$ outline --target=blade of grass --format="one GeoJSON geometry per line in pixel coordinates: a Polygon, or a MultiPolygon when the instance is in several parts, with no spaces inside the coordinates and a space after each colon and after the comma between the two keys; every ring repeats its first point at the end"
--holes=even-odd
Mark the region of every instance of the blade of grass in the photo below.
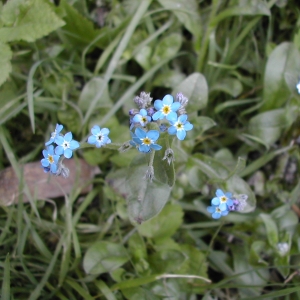
{"type": "Polygon", "coordinates": [[[143,16],[151,2],[151,0],[145,0],[140,2],[140,4],[129,25],[126,30],[122,39],[110,62],[104,77],[104,81],[102,86],[100,87],[98,92],[93,99],[84,117],[82,125],[86,124],[95,108],[104,91],[106,86],[108,83],[118,64],[120,58],[127,46],[130,41],[131,37],[133,33],[143,16]]]}
{"type": "Polygon", "coordinates": [[[9,300],[11,295],[10,294],[10,259],[9,254],[7,254],[4,265],[4,272],[2,286],[1,295],[1,299],[5,300],[9,300]]]}
{"type": "Polygon", "coordinates": [[[83,288],[76,282],[74,280],[68,279],[67,278],[66,283],[79,293],[83,298],[83,299],[88,300],[94,300],[94,297],[93,297],[83,288]]]}
{"type": "Polygon", "coordinates": [[[99,280],[95,282],[95,284],[106,298],[108,300],[116,300],[116,298],[109,288],[102,280],[99,280]]]}

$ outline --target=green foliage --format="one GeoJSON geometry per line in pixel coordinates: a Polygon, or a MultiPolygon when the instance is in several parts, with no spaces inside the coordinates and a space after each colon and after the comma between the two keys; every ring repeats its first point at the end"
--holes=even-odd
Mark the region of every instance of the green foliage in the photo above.
{"type": "MultiPolygon", "coordinates": [[[[0,56],[2,69],[0,80],[0,171],[8,167],[13,168],[0,173],[0,263],[1,299],[222,299],[300,299],[299,276],[300,249],[299,206],[300,178],[299,130],[300,96],[296,88],[300,74],[300,18],[297,1],[232,0],[228,1],[164,0],[85,1],[11,0],[0,6],[0,56]],[[142,91],[150,92],[153,100],[162,99],[164,95],[181,93],[189,99],[186,110],[193,127],[183,142],[163,131],[159,139],[162,150],[144,154],[127,145],[130,139],[128,110],[136,107],[132,99],[142,91]],[[73,155],[92,165],[91,174],[81,179],[87,188],[84,192],[79,184],[68,185],[68,179],[53,177],[61,194],[60,198],[38,197],[37,191],[41,185],[43,169],[23,174],[23,164],[41,160],[41,151],[56,123],[63,123],[65,132],[71,131],[82,147],[73,155]],[[232,212],[218,220],[213,220],[207,209],[217,189],[230,192],[236,197],[247,195],[247,201],[243,211],[232,212]],[[109,129],[112,143],[103,148],[92,148],[86,143],[91,127],[96,124],[109,129]],[[169,147],[175,152],[172,160],[163,159],[169,147]],[[29,185],[30,179],[35,184],[32,190],[29,185]]],[[[83,169],[76,165],[75,183],[83,169]]]]}

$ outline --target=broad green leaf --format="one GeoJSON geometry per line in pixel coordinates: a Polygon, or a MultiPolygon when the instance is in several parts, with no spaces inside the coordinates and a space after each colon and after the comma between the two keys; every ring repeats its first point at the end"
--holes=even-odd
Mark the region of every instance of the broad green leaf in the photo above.
{"type": "Polygon", "coordinates": [[[0,60],[1,66],[0,81],[0,85],[2,85],[7,79],[12,69],[11,63],[10,61],[12,57],[12,52],[10,48],[7,44],[0,42],[0,60]]]}
{"type": "Polygon", "coordinates": [[[113,243],[106,241],[100,241],[95,243],[89,248],[85,254],[83,261],[83,267],[86,273],[89,274],[99,275],[100,274],[112,271],[118,268],[128,261],[129,258],[125,248],[120,244],[113,243]]]}
{"type": "Polygon", "coordinates": [[[266,243],[263,241],[256,241],[251,244],[249,259],[250,264],[256,266],[268,265],[268,263],[261,257],[262,252],[266,249],[266,243]]]}
{"type": "Polygon", "coordinates": [[[152,219],[138,227],[138,230],[141,235],[151,238],[158,239],[167,238],[173,235],[182,223],[183,213],[182,209],[179,205],[171,204],[167,204],[160,213],[160,214],[156,216],[152,219]]]}
{"type": "Polygon", "coordinates": [[[183,81],[173,90],[173,94],[175,95],[180,92],[184,94],[189,100],[189,102],[187,106],[187,111],[190,112],[197,111],[206,107],[208,99],[208,86],[205,77],[200,73],[194,73],[189,76],[183,81]]]}
{"type": "Polygon", "coordinates": [[[236,97],[242,93],[243,91],[243,87],[241,83],[238,79],[232,78],[222,78],[211,87],[210,92],[215,91],[221,91],[226,93],[234,97],[236,97]]]}
{"type": "Polygon", "coordinates": [[[199,116],[195,113],[191,113],[193,114],[189,114],[189,120],[193,125],[194,126],[192,130],[187,133],[187,135],[186,139],[189,140],[194,139],[197,137],[201,136],[203,133],[216,125],[216,122],[212,119],[208,117],[204,116],[199,116]]]}
{"type": "Polygon", "coordinates": [[[240,174],[245,168],[246,164],[246,159],[242,158],[243,157],[238,157],[238,160],[234,169],[235,170],[232,170],[228,176],[228,177],[232,177],[231,176],[240,174]]]}
{"type": "Polygon", "coordinates": [[[281,134],[282,130],[290,124],[293,118],[286,109],[277,109],[258,114],[250,119],[249,126],[249,132],[263,141],[268,145],[272,145],[276,141],[278,140],[281,134]]]}
{"type": "MultiPolygon", "coordinates": [[[[102,85],[107,85],[106,84],[105,81],[101,78],[97,77],[92,79],[86,83],[80,95],[78,103],[79,108],[84,112],[86,112],[91,103],[91,102],[97,94],[102,85]]],[[[105,86],[104,92],[103,92],[102,96],[96,104],[94,109],[99,109],[100,107],[105,108],[109,108],[112,106],[112,102],[110,98],[109,93],[107,86],[105,86]]]]}
{"type": "Polygon", "coordinates": [[[134,58],[145,70],[149,70],[151,67],[151,60],[152,50],[150,46],[145,46],[140,50],[142,51],[138,51],[134,58]]]}
{"type": "Polygon", "coordinates": [[[152,64],[154,65],[161,61],[162,60],[175,55],[179,50],[181,46],[182,42],[182,38],[180,34],[176,33],[172,33],[164,38],[160,41],[157,44],[154,51],[153,55],[151,59],[152,64]]]}
{"type": "Polygon", "coordinates": [[[153,85],[156,86],[160,86],[168,88],[174,88],[179,84],[185,79],[185,75],[182,73],[176,70],[167,70],[167,71],[159,73],[155,78],[153,82],[153,85]]]}
{"type": "Polygon", "coordinates": [[[145,288],[139,287],[135,287],[137,288],[133,288],[123,289],[121,290],[126,299],[131,300],[142,300],[140,299],[147,300],[159,300],[162,298],[159,298],[153,294],[151,290],[145,288]]]}
{"type": "Polygon", "coordinates": [[[276,248],[278,243],[278,230],[277,226],[275,222],[270,215],[263,213],[262,213],[258,216],[260,216],[264,223],[266,230],[266,236],[269,243],[273,248],[276,248]]]}
{"type": "Polygon", "coordinates": [[[154,273],[166,273],[175,272],[176,274],[176,271],[186,259],[185,255],[180,251],[171,249],[165,249],[155,253],[149,257],[149,261],[151,265],[151,267],[154,271],[154,273]]]}
{"type": "Polygon", "coordinates": [[[245,208],[241,211],[239,212],[243,213],[247,213],[253,211],[256,207],[256,199],[255,195],[246,181],[236,175],[235,175],[231,177],[226,181],[226,190],[234,194],[235,195],[246,194],[248,197],[245,208]]]}
{"type": "Polygon", "coordinates": [[[184,26],[195,36],[199,36],[201,33],[201,20],[200,15],[198,11],[199,6],[196,0],[159,0],[159,3],[165,8],[172,11],[183,25],[184,26]]]}
{"type": "Polygon", "coordinates": [[[300,71],[300,54],[297,48],[292,43],[284,42],[276,47],[272,52],[268,59],[265,71],[264,79],[263,100],[263,105],[261,108],[262,111],[270,110],[282,107],[283,104],[290,98],[291,92],[296,90],[295,86],[297,82],[300,71]]]}
{"type": "Polygon", "coordinates": [[[162,182],[156,179],[155,177],[163,178],[167,179],[167,175],[155,174],[156,171],[154,167],[154,178],[152,182],[146,179],[145,176],[148,169],[147,155],[141,154],[136,156],[131,165],[128,171],[128,176],[126,182],[128,193],[127,204],[128,202],[128,210],[129,216],[132,222],[136,222],[140,224],[150,219],[159,213],[165,205],[169,197],[171,189],[167,182],[162,182]]]}
{"type": "Polygon", "coordinates": [[[56,15],[50,5],[45,0],[29,0],[25,1],[11,0],[4,5],[1,16],[5,27],[0,28],[0,41],[4,42],[24,40],[22,41],[32,42],[63,26],[66,23],[56,15]]]}

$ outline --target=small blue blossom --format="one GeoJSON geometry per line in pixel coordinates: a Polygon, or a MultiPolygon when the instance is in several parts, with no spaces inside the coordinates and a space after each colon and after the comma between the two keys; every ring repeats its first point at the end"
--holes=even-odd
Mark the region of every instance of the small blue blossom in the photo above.
{"type": "Polygon", "coordinates": [[[299,81],[296,86],[298,93],[299,95],[300,93],[300,81],[299,81]]]}
{"type": "Polygon", "coordinates": [[[179,109],[180,105],[180,103],[178,102],[173,103],[173,101],[174,101],[172,96],[168,94],[169,95],[164,96],[163,100],[157,100],[154,102],[154,106],[157,111],[157,112],[153,114],[152,118],[155,120],[166,118],[168,120],[172,120],[177,119],[177,115],[176,111],[179,109]]]}
{"type": "Polygon", "coordinates": [[[219,206],[217,205],[214,205],[207,207],[207,211],[212,214],[212,218],[217,219],[218,219],[222,216],[226,216],[228,214],[228,210],[221,210],[219,206]]]}
{"type": "Polygon", "coordinates": [[[110,132],[109,129],[105,128],[103,128],[101,129],[98,125],[94,125],[91,130],[92,135],[88,137],[88,143],[91,144],[95,145],[98,149],[99,148],[107,144],[111,143],[111,141],[108,136],[109,132],[110,132]]]}
{"type": "Polygon", "coordinates": [[[55,140],[59,135],[59,134],[63,128],[63,125],[57,124],[56,125],[55,131],[51,133],[51,137],[49,141],[44,144],[47,146],[48,146],[53,143],[55,142],[55,140]]]}
{"type": "Polygon", "coordinates": [[[80,147],[80,145],[77,141],[72,139],[72,134],[73,133],[69,132],[64,135],[65,136],[60,136],[55,139],[55,143],[58,145],[55,149],[55,154],[59,155],[63,155],[62,154],[67,158],[71,158],[73,154],[73,150],[74,150],[80,147]]]}
{"type": "Polygon", "coordinates": [[[136,148],[139,146],[134,140],[135,139],[137,139],[137,137],[134,133],[130,131],[130,133],[132,138],[133,139],[129,141],[130,145],[136,148]]]}
{"type": "Polygon", "coordinates": [[[159,137],[159,131],[155,130],[150,130],[147,132],[146,132],[140,128],[136,128],[135,132],[135,136],[133,136],[133,142],[137,144],[138,146],[138,150],[141,152],[145,152],[145,153],[149,152],[153,149],[154,150],[159,150],[163,147],[155,143],[156,141],[159,137]]]}
{"type": "Polygon", "coordinates": [[[225,211],[229,209],[227,208],[230,207],[233,205],[232,194],[228,192],[224,193],[221,189],[217,189],[216,194],[217,197],[216,197],[211,200],[211,204],[219,207],[221,211],[225,211]]]}
{"type": "Polygon", "coordinates": [[[172,126],[171,125],[168,129],[168,133],[172,135],[176,135],[179,140],[184,140],[184,139],[186,136],[186,131],[192,130],[193,126],[190,122],[187,121],[187,115],[185,114],[182,115],[180,115],[177,120],[171,120],[169,121],[172,126]]]}
{"type": "Polygon", "coordinates": [[[47,150],[43,150],[43,152],[42,152],[44,157],[41,161],[41,163],[44,169],[44,172],[49,173],[47,172],[51,171],[51,173],[56,174],[57,170],[57,166],[60,156],[55,154],[54,151],[54,147],[55,146],[51,145],[47,147],[47,150]]]}
{"type": "Polygon", "coordinates": [[[140,125],[144,127],[147,123],[151,122],[151,117],[147,115],[147,111],[145,109],[141,109],[140,112],[133,117],[132,121],[136,123],[140,123],[140,125]]]}

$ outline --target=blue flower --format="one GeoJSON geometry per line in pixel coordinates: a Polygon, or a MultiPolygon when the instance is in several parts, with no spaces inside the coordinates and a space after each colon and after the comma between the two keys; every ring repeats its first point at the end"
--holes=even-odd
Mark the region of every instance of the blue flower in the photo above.
{"type": "Polygon", "coordinates": [[[177,119],[177,115],[176,111],[179,109],[180,105],[180,103],[178,102],[173,103],[173,98],[172,96],[168,94],[169,95],[164,96],[163,100],[157,100],[154,102],[154,106],[157,111],[157,112],[154,113],[152,117],[154,121],[155,120],[162,119],[166,117],[167,120],[172,120],[177,119]]]}
{"type": "Polygon", "coordinates": [[[221,189],[217,189],[216,194],[217,197],[216,197],[211,200],[211,204],[214,206],[218,206],[219,207],[221,211],[225,211],[229,209],[227,208],[230,207],[234,204],[232,199],[232,194],[228,192],[224,193],[221,189]]]}
{"type": "Polygon", "coordinates": [[[72,139],[72,134],[73,133],[69,132],[64,135],[66,136],[60,136],[55,139],[55,143],[58,145],[55,149],[55,154],[59,155],[63,155],[62,154],[67,158],[71,158],[73,153],[72,151],[80,147],[80,145],[77,141],[72,139]]]}
{"type": "Polygon", "coordinates": [[[44,144],[47,146],[48,146],[54,142],[55,142],[55,140],[59,135],[59,134],[63,128],[63,125],[57,124],[56,125],[55,131],[51,133],[51,137],[49,141],[44,144]]]}
{"type": "Polygon", "coordinates": [[[155,130],[150,130],[147,132],[146,132],[140,128],[136,128],[135,132],[135,136],[133,136],[133,142],[137,144],[138,145],[138,149],[140,152],[144,152],[146,153],[151,151],[151,149],[155,150],[159,150],[163,147],[155,143],[156,141],[159,137],[159,131],[155,130]]]}
{"type": "Polygon", "coordinates": [[[43,167],[45,172],[49,172],[50,170],[54,175],[57,171],[57,166],[60,156],[55,154],[53,145],[51,145],[47,147],[47,150],[43,150],[43,152],[42,152],[44,157],[41,161],[41,163],[43,167]]]}
{"type": "Polygon", "coordinates": [[[94,125],[91,130],[92,135],[88,137],[88,143],[91,144],[95,145],[98,149],[106,144],[112,143],[108,136],[109,132],[110,132],[109,129],[105,128],[103,128],[101,129],[98,125],[94,125]]]}
{"type": "Polygon", "coordinates": [[[298,93],[299,95],[300,93],[300,81],[299,81],[296,86],[298,93]]]}
{"type": "Polygon", "coordinates": [[[186,131],[192,130],[193,126],[190,122],[187,121],[187,116],[185,113],[184,115],[180,115],[177,120],[171,120],[169,121],[172,126],[171,125],[168,129],[168,133],[172,135],[176,134],[178,139],[183,141],[186,136],[186,131]]]}
{"type": "Polygon", "coordinates": [[[151,122],[151,117],[147,115],[147,111],[145,109],[141,109],[139,113],[134,116],[132,120],[136,123],[140,123],[140,125],[144,127],[147,123],[151,122]]]}
{"type": "Polygon", "coordinates": [[[214,205],[207,207],[207,211],[212,214],[212,218],[217,219],[218,219],[222,216],[226,216],[228,214],[228,210],[221,210],[219,206],[217,205],[214,205]]]}

